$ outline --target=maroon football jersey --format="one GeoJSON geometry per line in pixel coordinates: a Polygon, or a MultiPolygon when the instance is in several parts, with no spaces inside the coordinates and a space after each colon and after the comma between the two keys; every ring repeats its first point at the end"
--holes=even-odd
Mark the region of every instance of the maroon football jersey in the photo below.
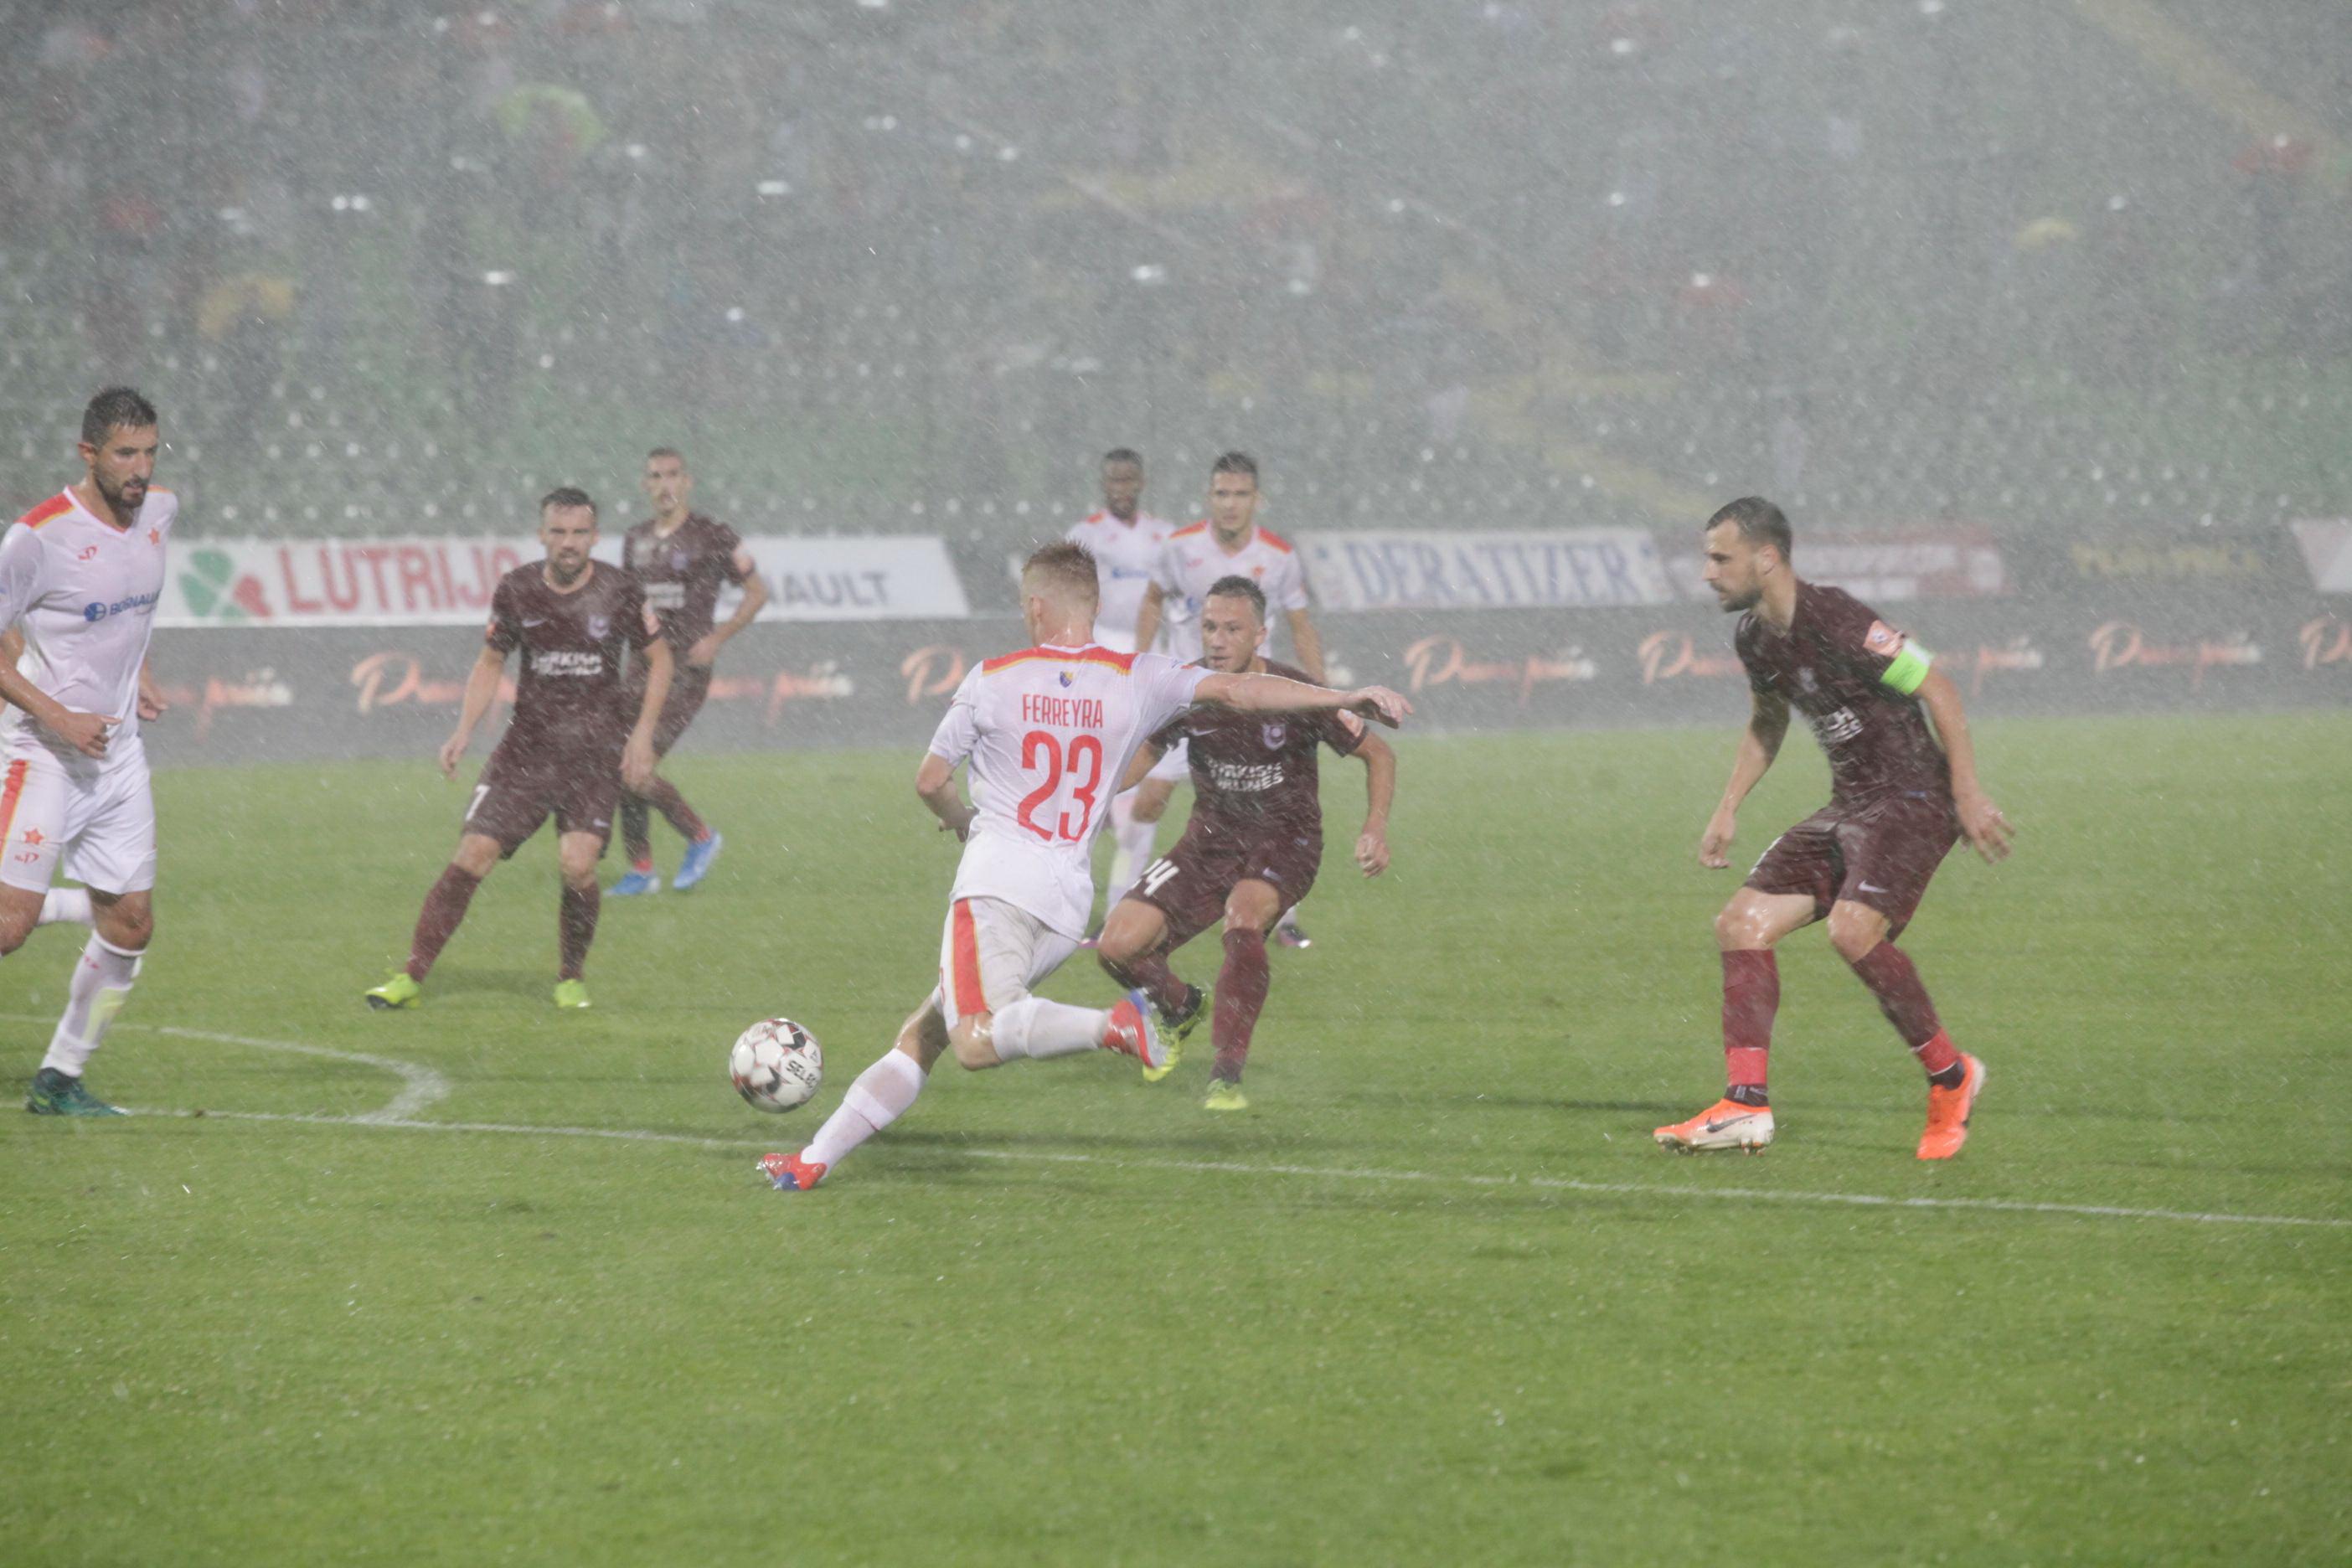
{"type": "MultiPolygon", "coordinates": [[[[1151,736],[1150,743],[1164,752],[1181,741],[1189,743],[1189,765],[1196,794],[1192,825],[1229,827],[1238,833],[1300,837],[1321,834],[1318,747],[1327,744],[1342,756],[1353,753],[1363,734],[1360,721],[1342,713],[1247,713],[1220,707],[1202,706],[1187,710],[1151,736]]],[[[1313,685],[1303,670],[1267,660],[1265,672],[1313,685]]]]}
{"type": "Polygon", "coordinates": [[[714,628],[716,602],[723,585],[744,581],[733,560],[742,542],[734,530],[700,514],[693,514],[665,538],[651,519],[633,526],[624,537],[623,560],[661,622],[663,635],[680,656],[714,628]]]}
{"type": "Polygon", "coordinates": [[[1949,797],[1949,767],[1917,700],[1884,685],[1882,678],[1907,640],[1903,633],[1879,619],[1874,611],[1839,588],[1800,581],[1790,630],[1784,636],[1771,629],[1754,610],[1740,617],[1734,645],[1756,692],[1778,692],[1810,721],[1832,767],[1833,802],[1858,805],[1902,794],[1949,797]]]}
{"type": "Polygon", "coordinates": [[[542,754],[617,750],[634,721],[634,710],[624,716],[615,699],[623,679],[624,649],[646,647],[660,634],[641,591],[628,574],[603,563],[590,563],[583,584],[563,594],[547,585],[543,562],[531,562],[505,574],[494,593],[486,643],[502,654],[521,649],[513,714],[501,745],[542,754]]]}

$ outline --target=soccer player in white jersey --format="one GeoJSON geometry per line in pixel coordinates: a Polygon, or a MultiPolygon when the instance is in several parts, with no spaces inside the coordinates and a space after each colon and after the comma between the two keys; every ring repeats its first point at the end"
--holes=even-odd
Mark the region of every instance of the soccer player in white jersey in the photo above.
{"type": "MultiPolygon", "coordinates": [[[[1172,533],[1163,549],[1138,615],[1139,636],[1152,637],[1166,616],[1170,652],[1188,663],[1203,658],[1200,616],[1213,584],[1225,577],[1238,574],[1255,581],[1265,596],[1269,611],[1281,611],[1290,628],[1297,664],[1318,683],[1326,678],[1320,637],[1309,616],[1303,567],[1289,542],[1254,521],[1260,496],[1257,464],[1246,454],[1231,450],[1217,458],[1211,473],[1208,518],[1172,533]]],[[[1168,752],[1134,793],[1133,815],[1156,826],[1179,783],[1189,776],[1189,751],[1181,742],[1168,752]]],[[[1304,949],[1311,945],[1293,906],[1283,911],[1274,935],[1282,946],[1304,949]]],[[[1268,634],[1264,654],[1272,648],[1271,615],[1268,634]]],[[[1114,895],[1125,889],[1115,878],[1114,895]]]]}
{"type": "MultiPolygon", "coordinates": [[[[1175,524],[1139,510],[1145,478],[1141,457],[1131,448],[1119,447],[1104,454],[1100,467],[1102,507],[1069,528],[1065,538],[1087,549],[1098,564],[1099,603],[1095,630],[1097,644],[1119,652],[1138,651],[1137,623],[1143,597],[1157,568],[1162,544],[1175,530],[1175,524]]],[[[1108,883],[1114,890],[1123,889],[1152,859],[1157,818],[1139,819],[1132,813],[1138,791],[1118,794],[1111,805],[1110,828],[1116,846],[1108,883]]]]}
{"type": "Polygon", "coordinates": [[[1393,726],[1412,710],[1402,696],[1381,687],[1340,692],[1266,674],[1223,674],[1150,652],[1118,653],[1093,643],[1097,565],[1084,549],[1064,541],[1040,548],[1024,566],[1024,619],[1034,647],[982,662],[961,684],[918,772],[915,788],[927,807],[966,845],[953,885],[935,990],[902,1026],[893,1048],[857,1077],[840,1105],[799,1154],[768,1153],[759,1166],[779,1191],[809,1191],[842,1159],[912,1107],[938,1058],[950,1050],[968,1070],[1100,1048],[1121,1051],[1154,1068],[1166,1058],[1151,1017],[1130,998],[1106,1012],[1052,1002],[1031,992],[1076,949],[1094,896],[1089,849],[1105,815],[1106,795],[1148,735],[1195,702],[1268,713],[1351,711],[1393,726]],[[969,759],[973,803],[967,805],[954,771],[969,759]]]}
{"type": "Polygon", "coordinates": [[[0,736],[0,954],[16,952],[37,925],[64,921],[93,928],[68,985],[66,1007],[27,1094],[26,1110],[39,1115],[121,1115],[84,1088],[83,1071],[129,994],[152,933],[157,840],[149,773],[139,727],[165,710],[145,663],[177,498],[152,484],[158,449],[157,411],[134,389],[104,389],[85,407],[79,447],[85,477],[25,514],[0,540],[0,631],[19,634],[24,652],[14,666],[0,666],[0,695],[10,706],[0,736]],[[51,889],[59,870],[86,887],[51,889]]]}

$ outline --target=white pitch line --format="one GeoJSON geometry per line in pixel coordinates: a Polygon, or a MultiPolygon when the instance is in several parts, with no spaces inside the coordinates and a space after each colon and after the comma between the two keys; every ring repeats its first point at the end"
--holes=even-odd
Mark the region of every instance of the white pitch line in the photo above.
{"type": "MultiPolygon", "coordinates": [[[[294,1042],[273,1040],[177,1026],[119,1022],[113,1026],[181,1038],[241,1046],[258,1049],[304,1055],[368,1066],[392,1074],[403,1080],[403,1089],[379,1110],[338,1120],[362,1124],[400,1124],[448,1097],[454,1088],[446,1077],[430,1067],[394,1058],[294,1042]]],[[[0,1019],[28,1022],[47,1021],[37,1015],[0,1013],[0,1019]]],[[[177,1112],[146,1111],[134,1114],[184,1114],[177,1112]]]]}
{"type": "MultiPolygon", "coordinates": [[[[2352,1228],[2352,1218],[2189,1211],[1984,1198],[1906,1197],[1882,1194],[1596,1182],[1563,1177],[1499,1175],[1231,1162],[1115,1158],[1071,1152],[967,1149],[967,1157],[1013,1163],[1043,1163],[1178,1173],[1275,1176],[1387,1184],[1441,1184],[1664,1199],[1703,1199],[1946,1211],[2033,1214],[2074,1217],[2263,1226],[2352,1228]]],[[[363,1126],[433,1131],[597,1139],[727,1150],[768,1149],[772,1142],[630,1129],[396,1119],[382,1115],[343,1116],[254,1112],[178,1112],[159,1114],[307,1124],[363,1126]]]]}
{"type": "MultiPolygon", "coordinates": [[[[972,1149],[962,1152],[970,1157],[1013,1163],[1045,1163],[1181,1173],[1273,1176],[1389,1184],[1442,1184],[1643,1198],[1759,1202],[1931,1211],[1998,1213],[2208,1225],[2352,1229],[2352,1218],[2192,1211],[1987,1198],[1907,1197],[1869,1194],[1595,1182],[1566,1177],[1518,1176],[1234,1162],[1110,1158],[1083,1153],[972,1149]]],[[[420,1064],[368,1053],[164,1026],[121,1026],[169,1036],[359,1063],[394,1073],[404,1082],[401,1093],[379,1110],[353,1115],[151,1110],[139,1114],[316,1125],[380,1128],[430,1131],[596,1139],[728,1150],[769,1147],[740,1140],[633,1129],[420,1120],[415,1113],[449,1096],[453,1087],[444,1074],[420,1064]]]]}

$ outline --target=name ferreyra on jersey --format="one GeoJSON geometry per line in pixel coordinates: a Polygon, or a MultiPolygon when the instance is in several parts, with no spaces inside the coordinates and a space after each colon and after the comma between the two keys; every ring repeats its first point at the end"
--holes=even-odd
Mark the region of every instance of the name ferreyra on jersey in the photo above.
{"type": "Polygon", "coordinates": [[[1140,607],[1165,544],[1175,531],[1175,524],[1147,513],[1139,513],[1132,522],[1123,521],[1107,510],[1099,510],[1069,527],[1065,538],[1086,548],[1097,562],[1099,599],[1094,632],[1099,645],[1118,651],[1134,651],[1140,607]]]}
{"type": "MultiPolygon", "coordinates": [[[[1199,617],[1211,585],[1228,575],[1242,575],[1256,583],[1265,595],[1270,613],[1305,610],[1309,605],[1302,566],[1291,544],[1270,531],[1257,526],[1239,550],[1229,552],[1220,544],[1209,521],[1203,521],[1172,532],[1161,550],[1156,573],[1168,618],[1170,653],[1187,664],[1203,657],[1199,617]]],[[[1265,648],[1273,647],[1273,626],[1277,617],[1270,614],[1265,648]]]]}
{"type": "Polygon", "coordinates": [[[1089,848],[1129,758],[1151,732],[1190,704],[1198,685],[1210,672],[1154,653],[1124,654],[1098,646],[1066,647],[1042,646],[985,661],[965,677],[930,744],[930,752],[951,764],[968,760],[974,816],[951,898],[993,898],[1013,905],[1074,940],[1084,932],[1094,899],[1089,848]]]}
{"type": "Polygon", "coordinates": [[[18,672],[68,710],[100,715],[116,721],[104,763],[83,756],[12,709],[7,717],[10,755],[22,755],[24,745],[37,745],[82,773],[144,760],[139,755],[137,694],[165,574],[165,547],[178,504],[172,491],[150,489],[130,529],[121,529],[89,512],[68,489],[30,510],[0,541],[0,626],[16,626],[26,640],[18,672]]]}

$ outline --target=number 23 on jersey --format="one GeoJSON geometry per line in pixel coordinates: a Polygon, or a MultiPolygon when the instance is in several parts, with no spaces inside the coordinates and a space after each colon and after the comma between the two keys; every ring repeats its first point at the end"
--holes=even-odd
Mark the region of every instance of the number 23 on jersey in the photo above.
{"type": "Polygon", "coordinates": [[[1104,751],[1098,737],[1082,733],[1065,742],[1050,731],[1035,730],[1025,733],[1020,745],[1023,771],[1042,780],[1021,802],[1016,818],[1020,825],[1045,841],[1082,842],[1089,832],[1102,782],[1104,751]]]}

